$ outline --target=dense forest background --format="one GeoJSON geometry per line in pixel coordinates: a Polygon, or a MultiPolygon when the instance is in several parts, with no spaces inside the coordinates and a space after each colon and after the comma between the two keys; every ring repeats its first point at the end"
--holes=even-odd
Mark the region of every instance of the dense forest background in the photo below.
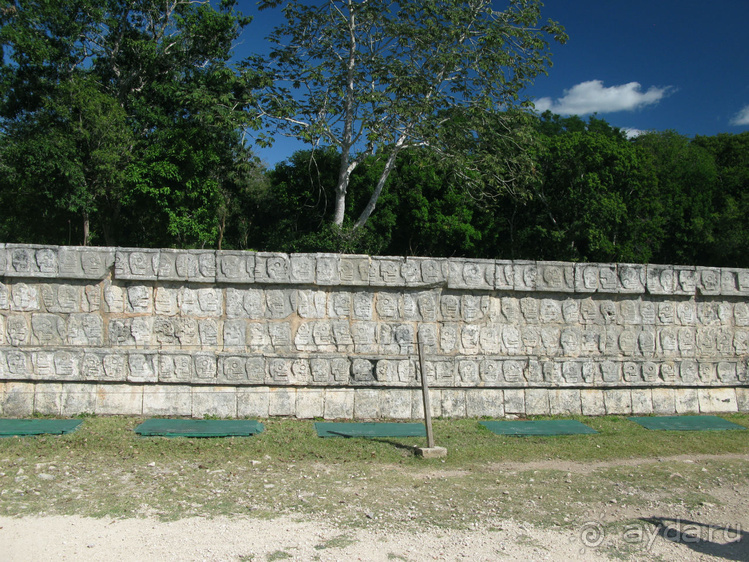
{"type": "MultiPolygon", "coordinates": [[[[249,21],[234,10],[234,2],[225,1],[217,8],[206,3],[179,3],[167,14],[158,2],[127,3],[79,1],[41,4],[22,10],[8,1],[0,14],[0,241],[46,244],[82,244],[157,247],[242,249],[291,252],[326,252],[579,261],[692,264],[749,268],[749,133],[688,138],[674,131],[646,133],[633,138],[596,116],[585,119],[527,111],[500,122],[517,124],[512,143],[492,140],[491,130],[482,132],[482,162],[492,161],[486,154],[522,162],[524,174],[507,189],[486,190],[471,163],[471,147],[461,159],[446,159],[433,150],[415,148],[401,153],[368,222],[360,228],[332,224],[341,153],[334,147],[299,152],[270,169],[255,157],[249,132],[260,127],[252,96],[270,80],[250,64],[230,66],[231,46],[249,21]]],[[[365,157],[351,175],[346,202],[347,216],[356,217],[367,204],[387,161],[387,153],[365,157]]]]}

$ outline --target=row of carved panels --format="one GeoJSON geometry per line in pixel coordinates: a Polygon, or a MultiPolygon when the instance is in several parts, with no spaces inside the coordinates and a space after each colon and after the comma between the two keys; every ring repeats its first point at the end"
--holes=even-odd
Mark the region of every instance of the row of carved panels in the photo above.
{"type": "MultiPolygon", "coordinates": [[[[111,346],[245,349],[260,352],[317,351],[395,354],[412,353],[416,339],[414,325],[366,322],[320,321],[258,323],[240,319],[222,321],[161,317],[114,318],[109,320],[106,335],[102,318],[94,314],[70,315],[67,325],[62,317],[48,314],[32,314],[30,330],[25,315],[8,316],[5,331],[9,345],[63,345],[102,346],[105,341],[111,346]]],[[[523,327],[491,325],[483,326],[447,323],[420,325],[426,344],[446,354],[463,353],[562,355],[569,356],[606,354],[684,356],[743,355],[749,352],[749,330],[706,327],[657,328],[581,327],[527,326],[523,327]]]]}
{"type": "MultiPolygon", "coordinates": [[[[171,382],[215,384],[328,385],[366,385],[409,386],[417,384],[418,361],[411,359],[398,360],[342,356],[332,357],[268,357],[244,354],[180,354],[161,352],[122,352],[91,350],[72,351],[68,350],[48,351],[0,350],[0,377],[6,380],[27,379],[151,382],[171,382]]],[[[435,386],[531,386],[706,385],[747,384],[747,365],[745,361],[699,361],[691,360],[666,362],[638,361],[564,361],[458,357],[454,358],[428,358],[425,362],[426,379],[435,386]]]]}
{"type": "MultiPolygon", "coordinates": [[[[269,353],[310,352],[343,352],[400,355],[414,353],[418,329],[411,323],[358,322],[342,320],[255,322],[244,319],[223,320],[142,316],[126,318],[108,318],[107,325],[100,315],[88,313],[72,314],[67,317],[36,312],[29,316],[17,314],[0,318],[0,343],[16,347],[31,346],[100,346],[148,348],[225,349],[269,353]]],[[[491,324],[431,323],[419,325],[418,332],[427,349],[444,354],[491,354],[577,357],[581,356],[708,357],[749,355],[749,328],[695,327],[552,326],[520,326],[491,324]]]]}
{"type": "Polygon", "coordinates": [[[101,311],[119,314],[177,316],[218,318],[281,319],[297,316],[306,319],[402,320],[411,321],[461,321],[469,323],[549,324],[694,325],[722,325],[749,326],[749,303],[743,300],[735,302],[708,300],[681,299],[656,302],[635,297],[623,297],[617,300],[594,298],[554,298],[441,293],[437,291],[417,291],[413,292],[279,289],[192,288],[155,287],[138,284],[123,287],[106,282],[101,287],[94,285],[0,283],[0,311],[34,312],[41,311],[66,314],[101,311]]]}
{"type": "Polygon", "coordinates": [[[34,277],[84,279],[104,279],[113,268],[114,280],[185,281],[199,283],[255,283],[398,287],[439,286],[464,289],[568,292],[637,293],[693,295],[697,293],[708,295],[749,295],[749,270],[679,266],[627,264],[581,264],[551,262],[372,256],[328,254],[292,254],[227,251],[65,247],[0,244],[0,277],[34,277]]]}

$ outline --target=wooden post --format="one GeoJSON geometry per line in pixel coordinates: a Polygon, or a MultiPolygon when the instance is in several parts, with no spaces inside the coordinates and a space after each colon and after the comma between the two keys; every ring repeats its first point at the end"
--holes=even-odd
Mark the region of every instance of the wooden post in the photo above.
{"type": "Polygon", "coordinates": [[[437,447],[435,443],[432,425],[429,389],[427,379],[425,365],[425,357],[423,332],[420,329],[417,336],[417,341],[419,357],[419,369],[421,377],[421,382],[425,424],[427,436],[427,447],[423,448],[416,448],[416,453],[425,458],[444,458],[447,454],[447,450],[442,447],[437,447]]]}
{"type": "Polygon", "coordinates": [[[424,347],[423,338],[419,337],[418,342],[419,361],[421,378],[422,395],[424,408],[424,415],[427,438],[427,448],[434,448],[435,444],[432,425],[429,389],[425,370],[424,347]]]}

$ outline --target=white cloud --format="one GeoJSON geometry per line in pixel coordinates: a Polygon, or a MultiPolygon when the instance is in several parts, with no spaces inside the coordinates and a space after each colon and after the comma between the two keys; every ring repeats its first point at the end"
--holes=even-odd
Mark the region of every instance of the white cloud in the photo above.
{"type": "Polygon", "coordinates": [[[649,132],[644,130],[633,128],[625,128],[623,129],[622,129],[628,139],[632,139],[647,133],[649,132]]]}
{"type": "Polygon", "coordinates": [[[570,89],[564,91],[564,96],[556,100],[546,97],[535,100],[536,109],[540,112],[550,110],[554,113],[562,115],[582,115],[594,113],[608,113],[622,111],[631,111],[657,103],[667,95],[671,89],[670,87],[658,88],[654,86],[643,92],[639,82],[631,82],[623,85],[608,87],[604,87],[603,82],[599,80],[591,80],[575,85],[570,89]]]}
{"type": "Polygon", "coordinates": [[[734,116],[730,123],[731,125],[740,126],[745,125],[749,125],[749,105],[747,105],[738,113],[734,116]]]}

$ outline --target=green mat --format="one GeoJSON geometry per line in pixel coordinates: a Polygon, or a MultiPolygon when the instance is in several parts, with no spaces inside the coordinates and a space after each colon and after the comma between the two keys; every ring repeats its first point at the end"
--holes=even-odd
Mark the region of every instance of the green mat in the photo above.
{"type": "Polygon", "coordinates": [[[422,437],[426,436],[425,426],[420,423],[347,423],[325,422],[315,422],[315,428],[319,437],[422,437]]]}
{"type": "Polygon", "coordinates": [[[717,430],[726,430],[747,429],[746,427],[730,422],[716,416],[659,416],[655,417],[629,417],[629,419],[650,430],[667,430],[690,431],[717,430]]]}
{"type": "Polygon", "coordinates": [[[0,419],[0,437],[48,434],[65,434],[70,433],[76,430],[83,420],[79,419],[0,419]]]}
{"type": "Polygon", "coordinates": [[[264,429],[262,423],[252,420],[196,420],[151,418],[136,427],[134,431],[142,436],[187,437],[217,437],[240,436],[249,436],[261,433],[264,429]]]}
{"type": "Polygon", "coordinates": [[[485,427],[496,434],[505,435],[561,435],[584,434],[593,434],[597,433],[595,430],[575,420],[539,420],[535,421],[495,421],[479,422],[485,427]]]}

